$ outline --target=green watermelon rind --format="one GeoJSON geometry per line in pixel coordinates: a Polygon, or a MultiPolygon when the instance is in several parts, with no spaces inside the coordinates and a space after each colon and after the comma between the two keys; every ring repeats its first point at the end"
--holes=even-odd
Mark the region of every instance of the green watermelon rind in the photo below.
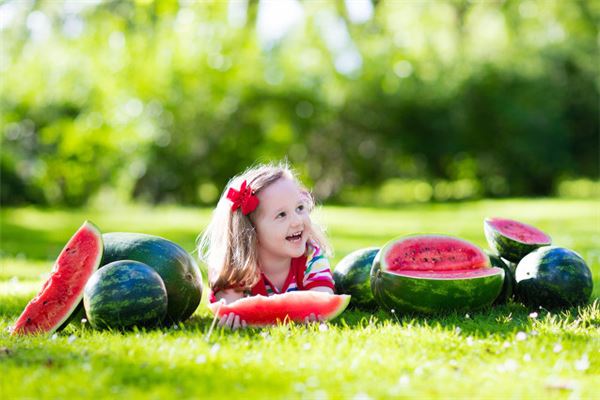
{"type": "Polygon", "coordinates": [[[166,288],[162,279],[156,271],[145,264],[136,261],[126,260],[121,260],[106,265],[94,273],[85,286],[84,295],[84,307],[88,321],[95,329],[128,329],[134,326],[143,327],[151,327],[159,325],[166,317],[168,300],[166,288]]]}
{"type": "Polygon", "coordinates": [[[504,280],[505,272],[502,268],[490,267],[489,257],[477,246],[466,240],[446,235],[411,235],[394,239],[384,245],[374,260],[370,276],[372,289],[375,300],[384,309],[400,313],[431,314],[462,310],[474,310],[490,306],[501,292],[504,280]],[[427,278],[401,275],[401,272],[394,272],[386,270],[384,263],[385,258],[394,245],[405,239],[413,239],[419,237],[426,239],[431,238],[442,238],[451,240],[458,244],[463,244],[478,250],[486,262],[477,268],[489,269],[491,274],[483,276],[459,278],[444,278],[442,272],[439,278],[427,278]]]}
{"type": "Polygon", "coordinates": [[[525,243],[509,237],[503,234],[491,225],[491,219],[487,217],[484,221],[484,233],[489,246],[495,253],[497,255],[513,263],[517,263],[524,257],[531,252],[541,247],[551,245],[551,241],[536,243],[525,243]]]}
{"type": "Polygon", "coordinates": [[[557,246],[547,246],[535,250],[522,259],[517,266],[515,275],[516,285],[516,296],[519,301],[529,307],[561,308],[587,304],[593,291],[593,280],[591,270],[583,258],[573,250],[557,246]]]}
{"type": "Polygon", "coordinates": [[[337,294],[347,294],[351,296],[350,306],[365,309],[374,309],[377,305],[373,296],[370,284],[370,273],[373,261],[379,251],[379,247],[371,247],[360,249],[352,252],[344,257],[336,266],[333,272],[334,281],[337,294]]]}
{"type": "Polygon", "coordinates": [[[166,322],[173,323],[186,320],[195,312],[201,301],[203,287],[201,274],[196,261],[181,246],[167,239],[157,236],[138,233],[120,232],[112,232],[103,235],[105,247],[104,256],[100,267],[114,261],[129,259],[146,264],[158,272],[165,284],[169,300],[166,322]]]}
{"type": "Polygon", "coordinates": [[[325,314],[321,315],[323,319],[328,321],[336,318],[343,313],[350,303],[351,301],[351,296],[349,295],[340,295],[342,296],[342,300],[338,307],[333,311],[328,314],[325,314]]]}

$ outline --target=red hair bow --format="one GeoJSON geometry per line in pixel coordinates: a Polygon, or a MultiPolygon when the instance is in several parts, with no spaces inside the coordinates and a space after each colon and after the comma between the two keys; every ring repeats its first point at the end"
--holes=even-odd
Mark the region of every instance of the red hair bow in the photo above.
{"type": "Polygon", "coordinates": [[[226,197],[232,202],[231,210],[234,211],[241,207],[243,215],[247,215],[256,209],[259,203],[258,198],[253,194],[252,189],[247,183],[245,179],[241,185],[239,192],[231,187],[228,192],[226,197]]]}

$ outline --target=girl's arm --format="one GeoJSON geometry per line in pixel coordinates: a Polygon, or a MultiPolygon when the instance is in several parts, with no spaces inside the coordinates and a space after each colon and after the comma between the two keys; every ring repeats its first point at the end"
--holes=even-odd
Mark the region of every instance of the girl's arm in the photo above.
{"type": "Polygon", "coordinates": [[[241,291],[237,291],[233,289],[222,289],[224,290],[220,290],[215,293],[215,297],[217,301],[224,300],[226,304],[233,302],[240,299],[244,297],[244,293],[241,291]]]}
{"type": "Polygon", "coordinates": [[[309,290],[323,292],[331,294],[334,294],[335,290],[335,285],[328,258],[322,252],[318,247],[311,245],[312,249],[312,253],[307,258],[307,262],[303,282],[304,289],[309,290]]]}

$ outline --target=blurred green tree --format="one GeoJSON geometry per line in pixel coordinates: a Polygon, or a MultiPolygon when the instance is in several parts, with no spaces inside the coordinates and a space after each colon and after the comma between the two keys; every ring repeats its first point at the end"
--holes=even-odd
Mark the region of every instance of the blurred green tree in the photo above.
{"type": "Polygon", "coordinates": [[[154,202],[176,201],[187,204],[212,204],[229,178],[255,162],[289,158],[320,198],[344,202],[359,198],[346,195],[348,190],[375,191],[384,183],[402,182],[400,193],[414,186],[419,199],[447,199],[448,187],[467,196],[551,195],[563,178],[599,178],[599,145],[597,49],[599,5],[583,1],[533,0],[473,3],[468,1],[408,2],[359,0],[323,2],[212,1],[194,2],[125,0],[104,2],[40,1],[32,2],[8,1],[0,5],[1,109],[2,149],[1,204],[36,203],[58,205],[82,205],[103,188],[110,188],[122,196],[154,202]]]}

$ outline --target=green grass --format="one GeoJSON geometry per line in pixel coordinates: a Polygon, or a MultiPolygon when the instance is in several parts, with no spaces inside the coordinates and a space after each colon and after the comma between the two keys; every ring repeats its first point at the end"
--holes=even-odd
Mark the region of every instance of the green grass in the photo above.
{"type": "Polygon", "coordinates": [[[146,232],[170,238],[193,252],[195,239],[208,220],[211,211],[186,208],[114,208],[110,210],[44,210],[29,208],[1,210],[0,316],[0,394],[3,399],[36,398],[237,398],[243,395],[252,398],[387,398],[392,397],[469,398],[596,398],[600,363],[600,207],[592,201],[545,200],[482,201],[469,203],[412,206],[395,209],[338,208],[327,207],[317,211],[317,219],[326,226],[336,252],[333,264],[347,253],[361,247],[381,245],[395,236],[418,232],[443,233],[460,236],[487,248],[481,227],[484,216],[506,216],[532,223],[550,234],[556,244],[572,248],[581,254],[592,268],[594,281],[593,303],[584,307],[556,312],[530,310],[516,303],[481,311],[440,316],[407,316],[378,312],[374,314],[349,310],[333,323],[307,326],[278,326],[267,329],[236,332],[214,330],[209,342],[204,339],[212,320],[204,302],[188,322],[160,330],[123,333],[97,332],[82,324],[69,326],[65,331],[51,336],[11,338],[6,331],[41,285],[61,247],[86,218],[92,220],[105,232],[119,230],[146,232]]]}

